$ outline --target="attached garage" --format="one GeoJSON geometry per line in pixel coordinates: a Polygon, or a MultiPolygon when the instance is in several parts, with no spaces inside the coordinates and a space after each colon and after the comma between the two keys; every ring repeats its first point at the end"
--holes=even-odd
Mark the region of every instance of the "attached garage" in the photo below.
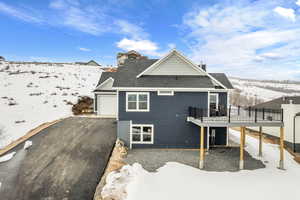
{"type": "Polygon", "coordinates": [[[116,118],[117,116],[117,111],[118,107],[117,102],[117,91],[112,88],[114,80],[112,77],[115,75],[115,72],[104,72],[106,73],[102,73],[100,80],[98,84],[98,85],[94,91],[95,97],[94,105],[94,109],[95,113],[101,117],[106,118],[116,118]]]}
{"type": "Polygon", "coordinates": [[[104,94],[97,94],[96,96],[96,100],[97,114],[102,117],[115,118],[117,115],[117,95],[114,93],[108,93],[104,94]]]}

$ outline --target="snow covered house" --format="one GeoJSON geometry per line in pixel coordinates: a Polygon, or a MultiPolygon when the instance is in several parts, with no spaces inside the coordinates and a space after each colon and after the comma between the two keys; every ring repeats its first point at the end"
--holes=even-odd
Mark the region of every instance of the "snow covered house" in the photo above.
{"type": "MultiPolygon", "coordinates": [[[[276,110],[282,109],[283,111],[283,117],[285,137],[285,144],[289,147],[295,152],[300,152],[300,96],[286,96],[279,98],[259,104],[255,105],[253,109],[278,109],[276,110]]],[[[280,137],[278,127],[263,127],[263,131],[264,133],[269,135],[278,138],[280,137]]],[[[256,129],[255,127],[251,127],[252,129],[256,129]]]]}
{"type": "MultiPolygon", "coordinates": [[[[103,72],[94,92],[95,96],[94,107],[95,112],[101,117],[112,117],[117,119],[117,135],[122,140],[131,148],[200,148],[200,158],[199,167],[203,169],[204,157],[204,149],[208,149],[212,146],[227,146],[229,141],[228,134],[229,127],[241,127],[240,160],[240,169],[244,169],[244,159],[245,127],[252,126],[260,127],[265,126],[271,126],[280,127],[281,139],[283,141],[283,123],[281,110],[268,112],[271,117],[265,117],[257,115],[257,111],[231,107],[228,103],[229,92],[234,88],[224,73],[208,73],[205,66],[195,64],[175,49],[160,59],[150,59],[146,58],[132,59],[126,59],[122,65],[119,65],[117,72],[103,72]]],[[[283,156],[280,158],[280,167],[283,168],[283,156]]],[[[280,151],[283,155],[283,144],[280,151]]]]}

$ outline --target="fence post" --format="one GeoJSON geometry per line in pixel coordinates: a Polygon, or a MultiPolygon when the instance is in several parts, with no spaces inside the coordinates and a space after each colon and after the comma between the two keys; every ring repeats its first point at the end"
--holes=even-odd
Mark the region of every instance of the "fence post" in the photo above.
{"type": "Polygon", "coordinates": [[[230,104],[229,109],[228,121],[230,124],[231,118],[231,106],[230,104]]]}
{"type": "Polygon", "coordinates": [[[203,110],[202,107],[200,111],[202,112],[200,112],[201,116],[200,114],[201,120],[202,123],[203,121],[203,110]]]}
{"type": "Polygon", "coordinates": [[[257,121],[257,109],[255,109],[255,124],[257,121]]]}
{"type": "Polygon", "coordinates": [[[251,118],[251,107],[249,106],[248,110],[249,118],[251,118]]]}

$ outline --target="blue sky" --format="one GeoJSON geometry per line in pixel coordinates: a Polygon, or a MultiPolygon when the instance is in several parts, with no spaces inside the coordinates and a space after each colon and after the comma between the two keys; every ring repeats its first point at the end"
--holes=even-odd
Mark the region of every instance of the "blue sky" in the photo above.
{"type": "Polygon", "coordinates": [[[232,76],[265,79],[289,79],[300,80],[300,0],[210,0],[204,1],[156,0],[152,1],[116,0],[42,0],[0,0],[0,54],[8,60],[48,61],[61,62],[84,61],[93,59],[104,65],[115,65],[115,53],[135,49],[150,57],[160,57],[175,47],[197,63],[203,62],[207,64],[209,72],[224,72],[232,76]]]}

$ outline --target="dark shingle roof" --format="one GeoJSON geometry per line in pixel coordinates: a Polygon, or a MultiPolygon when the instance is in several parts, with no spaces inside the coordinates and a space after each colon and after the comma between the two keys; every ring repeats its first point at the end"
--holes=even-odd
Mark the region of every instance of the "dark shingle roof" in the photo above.
{"type": "MultiPolygon", "coordinates": [[[[116,75],[116,72],[102,72],[101,76],[98,82],[95,90],[93,91],[98,92],[104,91],[105,90],[98,89],[98,86],[104,82],[111,77],[112,78],[114,79],[116,75]]],[[[107,91],[106,89],[105,91],[107,91]]]]}
{"type": "MultiPolygon", "coordinates": [[[[114,82],[114,87],[166,87],[189,88],[214,88],[214,84],[208,76],[169,76],[163,75],[157,76],[159,75],[153,76],[142,76],[139,78],[135,77],[142,72],[155,62],[158,60],[156,59],[141,59],[139,60],[126,60],[123,66],[118,68],[117,75],[114,82]]],[[[215,73],[210,75],[230,89],[233,88],[231,84],[224,73],[215,73]]]]}
{"type": "MultiPolygon", "coordinates": [[[[97,86],[98,86],[110,77],[114,78],[113,87],[160,87],[167,88],[171,87],[176,88],[214,88],[215,86],[212,81],[208,76],[171,76],[163,75],[147,76],[147,75],[136,78],[136,76],[142,72],[159,59],[143,59],[133,60],[127,59],[122,67],[119,67],[117,72],[103,72],[97,86]]],[[[224,85],[229,89],[233,88],[230,82],[224,73],[211,73],[210,75],[216,79],[224,85]]]]}
{"type": "Polygon", "coordinates": [[[234,88],[231,83],[227,77],[224,73],[209,73],[209,74],[221,83],[226,87],[229,89],[234,89],[234,88]]]}
{"type": "Polygon", "coordinates": [[[102,72],[101,76],[96,87],[98,87],[98,86],[109,78],[112,77],[110,78],[115,78],[116,74],[116,72],[102,72]]]}
{"type": "Polygon", "coordinates": [[[291,99],[293,102],[293,104],[300,104],[300,96],[292,96],[288,97],[282,97],[269,101],[255,105],[254,108],[258,108],[273,109],[281,109],[281,105],[284,104],[289,104],[291,99]]]}

